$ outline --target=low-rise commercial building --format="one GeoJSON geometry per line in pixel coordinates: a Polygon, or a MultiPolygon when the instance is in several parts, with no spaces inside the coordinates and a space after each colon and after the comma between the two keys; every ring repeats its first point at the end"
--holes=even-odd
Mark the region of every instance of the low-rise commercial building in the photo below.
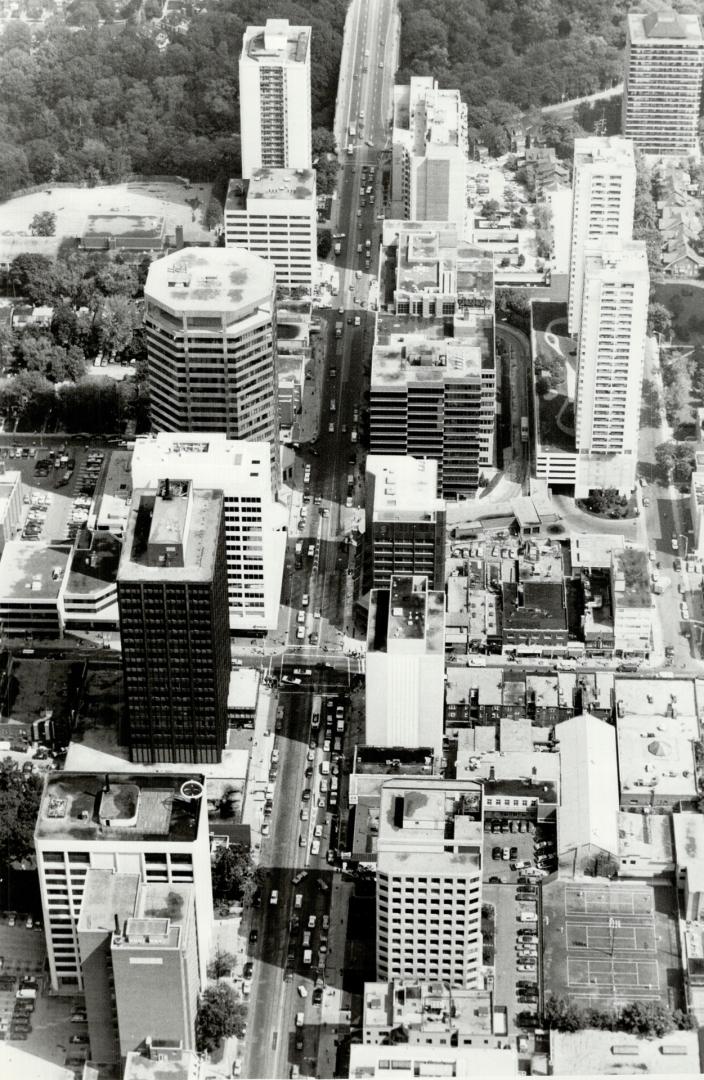
{"type": "Polygon", "coordinates": [[[70,546],[18,540],[12,540],[5,544],[0,561],[0,624],[6,637],[59,638],[63,633],[61,597],[64,589],[66,572],[71,555],[70,546]]]}
{"type": "Polygon", "coordinates": [[[616,679],[614,692],[616,701],[616,725],[621,806],[623,810],[633,807],[671,808],[692,805],[698,794],[695,760],[695,744],[699,738],[699,727],[693,680],[662,680],[654,679],[616,679]]]}
{"type": "Polygon", "coordinates": [[[365,1045],[388,1045],[394,1031],[402,1030],[406,1033],[408,1045],[423,1046],[504,1046],[506,1035],[494,1032],[492,993],[485,989],[451,989],[442,981],[432,982],[402,978],[386,982],[365,982],[363,998],[362,1040],[365,1045]]]}
{"type": "Polygon", "coordinates": [[[391,1047],[359,1044],[351,1044],[350,1053],[349,1080],[388,1080],[392,1067],[397,1075],[435,1077],[454,1077],[460,1080],[469,1080],[474,1077],[491,1078],[519,1076],[517,1050],[507,1044],[501,1049],[471,1047],[435,1046],[407,1046],[395,1044],[391,1047]]]}
{"type": "Polygon", "coordinates": [[[506,582],[502,588],[502,639],[504,650],[523,654],[548,655],[566,650],[569,638],[563,582],[526,580],[522,582],[506,582]]]}
{"type": "Polygon", "coordinates": [[[119,630],[119,617],[117,593],[117,573],[121,552],[121,541],[111,533],[83,529],[78,534],[72,551],[60,600],[61,615],[65,630],[78,632],[92,630],[115,631],[119,630]]]}
{"type": "Polygon", "coordinates": [[[613,726],[589,714],[582,714],[559,724],[554,732],[558,741],[561,778],[561,801],[558,815],[557,852],[561,870],[576,876],[593,871],[599,862],[617,860],[619,852],[619,835],[618,824],[619,796],[616,741],[613,726]]]}
{"type": "Polygon", "coordinates": [[[675,1031],[661,1038],[647,1038],[626,1033],[589,1028],[575,1033],[566,1033],[552,1030],[550,1034],[550,1056],[553,1075],[561,1076],[580,1075],[657,1075],[668,1077],[679,1075],[698,1075],[701,1071],[698,1034],[694,1031],[675,1031]]]}
{"type": "Polygon", "coordinates": [[[653,600],[650,583],[650,566],[647,551],[636,546],[612,551],[611,582],[611,593],[613,613],[614,649],[618,656],[626,657],[647,658],[652,648],[652,634],[653,600]]]}
{"type": "Polygon", "coordinates": [[[444,592],[430,588],[425,575],[396,575],[391,578],[390,588],[373,590],[371,594],[367,637],[365,727],[367,744],[377,746],[432,746],[437,756],[442,753],[444,686],[444,592]]]}

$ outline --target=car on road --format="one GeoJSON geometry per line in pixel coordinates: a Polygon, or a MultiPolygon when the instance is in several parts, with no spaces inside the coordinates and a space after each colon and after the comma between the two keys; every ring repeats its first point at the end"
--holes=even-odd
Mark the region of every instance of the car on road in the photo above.
{"type": "Polygon", "coordinates": [[[279,895],[278,890],[272,890],[270,897],[270,905],[277,905],[278,903],[279,895]]]}
{"type": "Polygon", "coordinates": [[[312,1002],[314,1005],[318,1005],[322,1003],[323,997],[323,987],[316,987],[313,992],[312,998],[312,1002]]]}
{"type": "Polygon", "coordinates": [[[313,762],[315,757],[315,750],[311,748],[307,751],[307,758],[308,762],[313,762]]]}
{"type": "Polygon", "coordinates": [[[302,607],[306,608],[309,604],[309,594],[303,594],[301,602],[302,603],[302,607]]]}
{"type": "Polygon", "coordinates": [[[681,618],[686,621],[689,620],[690,615],[688,606],[686,603],[682,603],[680,607],[681,618]]]}
{"type": "Polygon", "coordinates": [[[312,794],[311,789],[307,788],[302,791],[301,799],[305,802],[309,802],[312,794]]]}
{"type": "Polygon", "coordinates": [[[297,615],[297,623],[300,625],[305,624],[306,620],[306,614],[304,611],[300,610],[297,615]]]}
{"type": "Polygon", "coordinates": [[[328,425],[328,432],[330,433],[334,433],[335,429],[335,423],[331,420],[328,425]]]}
{"type": "Polygon", "coordinates": [[[298,986],[298,993],[300,997],[304,999],[308,997],[308,992],[307,987],[302,984],[298,986]]]}
{"type": "Polygon", "coordinates": [[[682,560],[678,557],[673,560],[673,566],[675,571],[680,572],[682,569],[682,560]]]}
{"type": "Polygon", "coordinates": [[[309,820],[309,812],[307,808],[302,808],[300,811],[300,820],[305,821],[309,820]]]}
{"type": "Polygon", "coordinates": [[[78,1009],[74,1011],[71,1015],[70,1020],[71,1023],[83,1023],[87,1022],[87,1013],[83,1010],[78,1009]]]}
{"type": "Polygon", "coordinates": [[[254,968],[253,961],[248,961],[244,964],[243,971],[243,977],[248,979],[252,977],[254,968]]]}
{"type": "Polygon", "coordinates": [[[320,851],[320,840],[314,839],[311,843],[311,848],[310,848],[312,856],[317,856],[320,851]]]}
{"type": "Polygon", "coordinates": [[[671,546],[673,551],[677,552],[679,549],[678,537],[677,534],[673,534],[671,541],[671,546]]]}
{"type": "Polygon", "coordinates": [[[314,837],[319,840],[323,834],[323,827],[321,823],[315,826],[314,833],[314,837]]]}
{"type": "Polygon", "coordinates": [[[313,615],[314,619],[321,619],[321,611],[317,609],[315,609],[313,615]]]}
{"type": "Polygon", "coordinates": [[[264,822],[262,825],[261,833],[264,838],[270,835],[270,826],[269,822],[264,822]]]}
{"type": "Polygon", "coordinates": [[[305,775],[306,779],[310,779],[312,777],[314,770],[312,766],[308,766],[305,771],[305,775]]]}
{"type": "Polygon", "coordinates": [[[255,928],[250,931],[249,938],[249,943],[253,944],[257,943],[259,934],[258,933],[258,929],[255,928]]]}

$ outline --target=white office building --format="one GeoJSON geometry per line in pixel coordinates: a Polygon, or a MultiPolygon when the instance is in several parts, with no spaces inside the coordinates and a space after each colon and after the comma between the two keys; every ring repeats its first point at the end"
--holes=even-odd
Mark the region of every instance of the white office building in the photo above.
{"type": "Polygon", "coordinates": [[[632,237],[636,176],[633,144],[622,137],[589,137],[575,140],[574,154],[572,215],[568,312],[568,329],[570,334],[576,334],[580,330],[584,271],[584,253],[586,244],[610,236],[626,240],[632,237]]]}
{"type": "Polygon", "coordinates": [[[444,590],[430,590],[426,575],[393,575],[389,589],[376,589],[371,591],[367,641],[366,673],[365,742],[372,746],[405,747],[432,746],[438,758],[442,753],[444,704],[445,618],[444,590]]]}
{"type": "Polygon", "coordinates": [[[382,980],[409,978],[436,980],[463,989],[479,986],[482,961],[481,904],[483,817],[481,785],[472,781],[401,778],[386,781],[381,788],[377,850],[377,979],[382,980]]]}
{"type": "Polygon", "coordinates": [[[302,288],[310,292],[314,282],[317,254],[317,218],[315,173],[310,169],[261,168],[253,171],[249,179],[234,179],[230,181],[224,213],[226,247],[243,248],[273,263],[276,269],[276,285],[287,289],[302,288]]]}
{"type": "Polygon", "coordinates": [[[262,631],[275,628],[277,624],[286,545],[286,510],[272,496],[269,445],[262,443],[230,440],[223,434],[159,433],[136,438],[132,463],[132,480],[135,488],[156,488],[161,480],[190,480],[195,488],[204,488],[209,484],[223,491],[230,631],[262,631]]]}
{"type": "Polygon", "coordinates": [[[290,26],[287,19],[268,19],[265,26],[248,26],[245,31],[239,64],[240,127],[243,177],[250,178],[258,168],[310,169],[312,160],[311,143],[311,93],[310,89],[311,27],[290,26]]]}
{"type": "Polygon", "coordinates": [[[232,439],[265,442],[270,446],[273,483],[278,485],[279,467],[276,349],[275,276],[273,264],[240,248],[187,248],[151,263],[145,287],[145,320],[152,427],[157,431],[204,433],[220,432],[232,439]]]}
{"type": "Polygon", "coordinates": [[[461,101],[459,90],[441,89],[432,77],[413,76],[409,85],[394,86],[394,114],[392,138],[392,200],[391,217],[402,217],[413,220],[452,221],[464,232],[467,213],[467,169],[468,135],[467,106],[461,101]]]}
{"type": "Polygon", "coordinates": [[[644,354],[647,325],[649,278],[646,249],[643,241],[623,241],[610,236],[586,246],[584,256],[584,280],[578,348],[578,374],[575,413],[576,474],[575,495],[584,498],[590,490],[611,487],[627,494],[635,484],[644,354]]]}
{"type": "Polygon", "coordinates": [[[699,154],[698,132],[704,63],[704,41],[699,16],[694,13],[685,14],[672,11],[659,11],[646,14],[634,13],[628,15],[624,90],[622,108],[622,129],[625,136],[633,141],[643,153],[661,156],[699,154]]]}
{"type": "Polygon", "coordinates": [[[194,890],[199,972],[202,983],[206,978],[213,909],[209,845],[209,824],[202,777],[155,773],[100,775],[76,772],[54,772],[47,775],[35,827],[35,847],[51,985],[58,994],[74,995],[83,991],[78,925],[88,871],[92,868],[127,875],[138,875],[142,882],[191,884],[194,890]]]}

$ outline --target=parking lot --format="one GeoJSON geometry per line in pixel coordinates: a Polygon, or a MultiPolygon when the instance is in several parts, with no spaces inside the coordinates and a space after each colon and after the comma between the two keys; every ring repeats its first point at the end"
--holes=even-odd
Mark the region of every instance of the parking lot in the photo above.
{"type": "Polygon", "coordinates": [[[0,918],[0,954],[2,961],[0,972],[0,1036],[40,1059],[60,1065],[77,1066],[88,1054],[86,1022],[72,1022],[71,1017],[77,1017],[79,999],[48,996],[45,969],[46,952],[44,934],[40,924],[27,925],[26,914],[3,912],[0,918]],[[31,980],[26,986],[36,987],[36,998],[31,1001],[31,994],[21,1005],[17,997],[23,979],[31,980]]]}
{"type": "Polygon", "coordinates": [[[95,448],[84,442],[52,440],[52,446],[26,440],[21,443],[8,437],[0,443],[0,456],[7,470],[19,471],[22,477],[23,491],[23,514],[16,538],[56,543],[72,542],[78,530],[87,522],[91,502],[110,453],[104,448],[95,448]]]}
{"type": "Polygon", "coordinates": [[[526,817],[507,815],[489,811],[485,819],[483,902],[494,907],[495,915],[494,938],[495,997],[506,1004],[510,1032],[521,1026],[518,1018],[525,1013],[537,1014],[541,1001],[542,963],[542,925],[540,916],[541,882],[554,868],[555,833],[553,824],[532,822],[526,817]]]}

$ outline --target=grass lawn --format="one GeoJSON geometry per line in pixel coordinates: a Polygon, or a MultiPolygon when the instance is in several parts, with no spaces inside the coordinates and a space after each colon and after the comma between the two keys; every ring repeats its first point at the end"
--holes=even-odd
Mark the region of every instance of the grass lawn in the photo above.
{"type": "MultiPolygon", "coordinates": [[[[688,346],[693,349],[704,350],[704,289],[689,282],[668,282],[656,284],[654,291],[655,300],[667,307],[671,314],[673,326],[673,344],[677,346],[688,346]]],[[[692,422],[692,410],[702,402],[693,394],[690,386],[690,393],[680,404],[674,424],[676,437],[682,438],[686,437],[686,425],[692,422]]],[[[675,359],[679,369],[689,380],[686,365],[675,359]]]]}

